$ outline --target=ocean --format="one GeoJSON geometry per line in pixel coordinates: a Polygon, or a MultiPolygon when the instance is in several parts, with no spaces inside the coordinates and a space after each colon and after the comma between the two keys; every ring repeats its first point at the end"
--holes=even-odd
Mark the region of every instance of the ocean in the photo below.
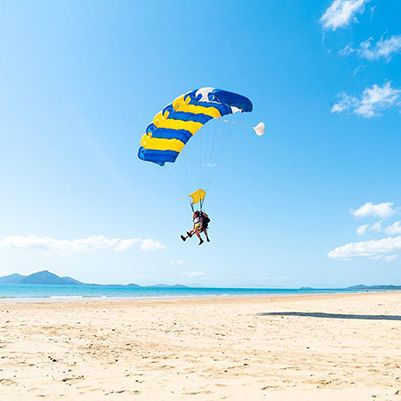
{"type": "Polygon", "coordinates": [[[376,290],[360,289],[312,289],[308,288],[294,289],[273,289],[251,288],[202,288],[180,287],[140,287],[120,285],[0,285],[0,299],[49,299],[98,298],[165,298],[215,296],[267,295],[274,295],[281,296],[286,295],[309,294],[342,293],[353,293],[371,291],[376,290]]]}

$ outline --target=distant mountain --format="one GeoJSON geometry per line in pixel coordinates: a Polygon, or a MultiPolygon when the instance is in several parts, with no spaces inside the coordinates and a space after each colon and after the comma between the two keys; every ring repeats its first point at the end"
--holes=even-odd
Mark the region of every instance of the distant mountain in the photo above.
{"type": "Polygon", "coordinates": [[[14,273],[16,274],[7,275],[7,276],[0,277],[0,284],[18,284],[27,276],[25,276],[18,274],[14,273]]]}
{"type": "MultiPolygon", "coordinates": [[[[92,284],[84,283],[72,278],[67,276],[61,277],[47,270],[43,270],[26,276],[18,274],[13,274],[1,277],[0,278],[0,285],[9,285],[28,284],[33,285],[37,284],[48,285],[91,285],[102,286],[102,284],[92,284]]],[[[165,284],[156,284],[158,285],[147,286],[150,287],[181,288],[187,288],[187,286],[180,284],[169,285],[165,284]]],[[[131,283],[126,286],[133,287],[137,287],[139,288],[143,286],[133,283],[131,283]]]]}
{"type": "Polygon", "coordinates": [[[81,285],[85,283],[83,283],[68,276],[64,277],[57,276],[57,275],[46,270],[44,270],[30,275],[24,278],[21,282],[21,284],[41,284],[64,285],[81,285]]]}
{"type": "Polygon", "coordinates": [[[70,277],[61,277],[57,275],[46,270],[26,276],[17,274],[13,274],[6,276],[0,277],[0,284],[36,284],[59,285],[80,285],[84,284],[70,277]]]}
{"type": "Polygon", "coordinates": [[[348,287],[350,289],[357,289],[378,290],[400,290],[401,288],[401,286],[395,285],[366,285],[361,284],[357,285],[348,287]]]}

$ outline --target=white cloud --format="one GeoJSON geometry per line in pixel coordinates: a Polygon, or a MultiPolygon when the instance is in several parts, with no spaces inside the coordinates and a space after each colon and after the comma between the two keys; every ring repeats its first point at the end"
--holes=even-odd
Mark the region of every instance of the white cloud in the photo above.
{"type": "Polygon", "coordinates": [[[182,276],[192,278],[198,278],[204,276],[205,274],[204,272],[196,271],[192,272],[184,272],[180,275],[182,276]]]}
{"type": "Polygon", "coordinates": [[[153,239],[141,239],[140,242],[139,249],[142,251],[153,251],[162,250],[166,248],[166,246],[160,242],[153,239]]]}
{"type": "Polygon", "coordinates": [[[355,53],[359,56],[365,59],[373,61],[382,58],[386,60],[386,61],[390,61],[392,56],[393,55],[401,52],[401,35],[394,35],[387,39],[382,38],[375,43],[373,43],[373,39],[370,38],[360,43],[359,47],[355,49],[348,45],[340,52],[342,55],[346,56],[350,54],[355,53]]]}
{"type": "Polygon", "coordinates": [[[370,225],[370,231],[381,232],[383,231],[382,222],[383,221],[379,221],[374,223],[370,225]]]}
{"type": "Polygon", "coordinates": [[[331,111],[333,113],[338,113],[347,111],[365,118],[370,118],[379,115],[379,110],[385,109],[400,105],[400,98],[401,90],[392,88],[390,80],[382,86],[375,84],[369,88],[365,88],[360,97],[356,97],[343,93],[339,95],[340,100],[332,106],[331,111]]]}
{"type": "Polygon", "coordinates": [[[340,100],[332,106],[331,111],[331,113],[339,113],[344,112],[349,110],[353,110],[357,108],[359,104],[359,100],[356,98],[345,93],[341,93],[339,96],[340,100]]]}
{"type": "Polygon", "coordinates": [[[35,249],[40,249],[52,254],[61,255],[66,255],[78,253],[92,253],[104,250],[109,250],[117,252],[121,252],[133,248],[137,248],[142,251],[155,251],[165,249],[165,245],[158,241],[152,239],[130,238],[126,239],[112,238],[108,238],[102,235],[96,235],[81,239],[65,240],[61,240],[46,236],[26,236],[19,235],[15,236],[11,236],[0,239],[0,248],[35,249]]]}
{"type": "Polygon", "coordinates": [[[388,261],[393,260],[398,256],[394,254],[401,252],[401,235],[396,237],[389,237],[378,240],[363,241],[359,242],[349,243],[336,248],[328,253],[328,258],[337,259],[349,260],[355,258],[373,258],[388,261]]]}
{"type": "Polygon", "coordinates": [[[355,50],[351,45],[347,45],[342,49],[341,49],[339,53],[340,53],[341,56],[347,56],[354,53],[355,51],[355,50]]]}
{"type": "Polygon", "coordinates": [[[368,0],[334,0],[328,8],[320,19],[321,23],[325,29],[331,29],[334,31],[338,28],[346,26],[352,21],[350,20],[355,20],[354,15],[357,13],[361,13],[364,9],[364,5],[368,0]]]}
{"type": "Polygon", "coordinates": [[[389,234],[401,234],[401,221],[396,221],[385,229],[385,232],[389,234]]]}
{"type": "Polygon", "coordinates": [[[362,225],[357,228],[356,233],[359,235],[363,235],[367,232],[369,228],[369,224],[364,224],[366,225],[362,225]]]}
{"type": "Polygon", "coordinates": [[[171,266],[174,267],[179,267],[186,264],[188,262],[185,260],[180,259],[178,260],[172,260],[170,263],[171,266]]]}
{"type": "Polygon", "coordinates": [[[360,48],[359,54],[364,58],[370,60],[374,60],[382,58],[389,60],[393,54],[399,53],[401,50],[401,35],[392,35],[389,39],[385,39],[381,38],[377,43],[372,46],[372,40],[370,39],[361,43],[360,48]]]}
{"type": "Polygon", "coordinates": [[[377,204],[373,204],[372,202],[368,202],[363,205],[357,209],[351,212],[354,217],[378,217],[385,218],[390,217],[394,215],[396,211],[393,207],[394,204],[391,202],[384,202],[377,204]]]}
{"type": "Polygon", "coordinates": [[[367,224],[359,226],[356,231],[358,235],[362,235],[368,232],[368,231],[377,232],[382,232],[383,230],[382,221],[379,221],[372,224],[367,224]]]}

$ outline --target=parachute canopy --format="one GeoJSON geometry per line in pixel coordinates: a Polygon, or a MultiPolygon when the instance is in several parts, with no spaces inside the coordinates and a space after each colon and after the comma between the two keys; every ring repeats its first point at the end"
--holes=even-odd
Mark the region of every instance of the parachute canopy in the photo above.
{"type": "Polygon", "coordinates": [[[204,200],[204,199],[206,195],[206,191],[202,189],[199,189],[197,190],[187,196],[191,197],[191,204],[196,204],[204,200]]]}
{"type": "Polygon", "coordinates": [[[246,96],[223,90],[206,87],[194,90],[178,97],[172,103],[167,105],[162,111],[155,115],[153,120],[146,129],[146,133],[142,137],[138,154],[139,159],[155,163],[162,166],[167,162],[174,163],[187,142],[204,124],[213,119],[238,112],[251,112],[253,107],[252,103],[246,96]]]}

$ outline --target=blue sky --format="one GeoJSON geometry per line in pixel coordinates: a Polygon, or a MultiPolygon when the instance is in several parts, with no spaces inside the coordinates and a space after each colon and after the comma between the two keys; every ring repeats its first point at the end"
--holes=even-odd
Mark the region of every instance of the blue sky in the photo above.
{"type": "Polygon", "coordinates": [[[333,287],[361,283],[401,283],[401,211],[401,161],[399,154],[401,139],[401,5],[398,1],[328,0],[310,2],[286,1],[214,2],[130,2],[73,1],[3,2],[0,18],[0,188],[0,273],[29,273],[44,268],[85,281],[150,284],[159,282],[227,286],[295,287],[300,285],[333,287]],[[244,125],[235,127],[209,193],[206,208],[212,219],[210,234],[212,242],[199,247],[195,241],[182,243],[178,236],[192,224],[185,192],[179,191],[160,167],[137,160],[136,154],[141,135],[154,114],[180,94],[206,85],[242,93],[254,102],[254,113],[238,117],[244,125]],[[250,126],[265,120],[268,134],[256,138],[250,126]]]}

